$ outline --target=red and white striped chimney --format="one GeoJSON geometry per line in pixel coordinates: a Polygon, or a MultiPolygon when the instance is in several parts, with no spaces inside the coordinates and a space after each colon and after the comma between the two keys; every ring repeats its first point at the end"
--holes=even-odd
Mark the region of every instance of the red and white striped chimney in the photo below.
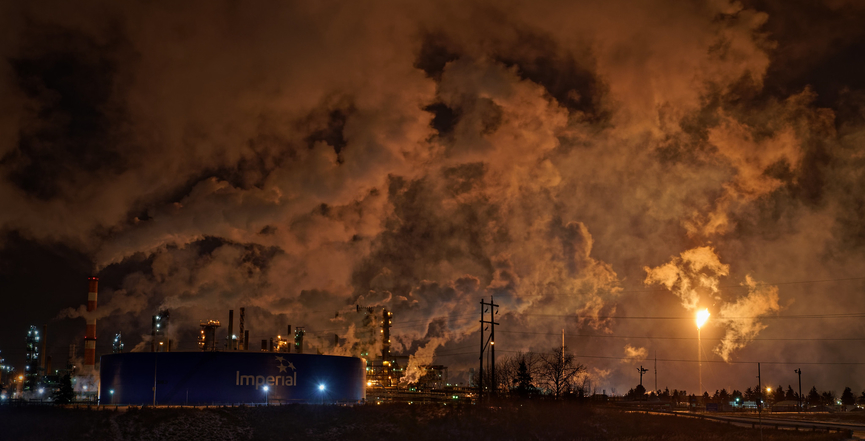
{"type": "MultiPolygon", "coordinates": [[[[86,329],[84,348],[84,370],[91,370],[95,367],[96,349],[96,320],[87,316],[86,329]]],[[[89,287],[87,307],[87,312],[95,312],[97,305],[98,277],[89,277],[89,287]]]]}

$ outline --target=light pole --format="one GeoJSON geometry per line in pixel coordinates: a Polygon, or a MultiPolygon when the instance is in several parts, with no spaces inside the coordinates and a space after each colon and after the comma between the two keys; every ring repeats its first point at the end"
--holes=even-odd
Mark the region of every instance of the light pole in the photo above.
{"type": "Polygon", "coordinates": [[[265,393],[265,396],[266,400],[265,405],[268,406],[269,404],[269,397],[268,399],[269,393],[269,386],[266,385],[262,387],[265,393]]]}
{"type": "MultiPolygon", "coordinates": [[[[154,355],[154,374],[153,397],[153,406],[156,406],[157,387],[158,357],[159,350],[157,347],[157,351],[154,355]]],[[[159,342],[160,348],[163,344],[163,342],[159,342]]]]}
{"type": "Polygon", "coordinates": [[[701,342],[701,327],[705,324],[708,319],[710,315],[708,309],[704,309],[697,312],[696,317],[696,324],[698,331],[698,370],[699,388],[698,395],[702,396],[703,392],[702,375],[702,364],[701,359],[702,355],[701,342]]]}
{"type": "Polygon", "coordinates": [[[324,402],[324,394],[326,389],[324,384],[320,384],[318,387],[319,391],[321,395],[321,403],[323,406],[324,402]]]}
{"type": "Polygon", "coordinates": [[[114,391],[113,389],[109,390],[109,391],[111,398],[111,403],[113,406],[114,402],[114,391]]]}
{"type": "Polygon", "coordinates": [[[793,371],[798,374],[799,386],[798,403],[798,407],[797,411],[801,413],[802,407],[802,400],[801,379],[801,368],[799,368],[793,371]]]}

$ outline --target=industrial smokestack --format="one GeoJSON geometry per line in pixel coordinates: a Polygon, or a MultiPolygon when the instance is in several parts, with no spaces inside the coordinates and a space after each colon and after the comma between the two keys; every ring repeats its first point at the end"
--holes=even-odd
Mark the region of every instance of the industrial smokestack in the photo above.
{"type": "Polygon", "coordinates": [[[244,324],[245,317],[245,308],[240,308],[239,323],[239,334],[238,332],[240,342],[239,343],[239,350],[246,350],[247,346],[244,331],[245,333],[245,327],[244,329],[245,323],[244,324]]]}
{"type": "Polygon", "coordinates": [[[157,338],[157,320],[156,315],[152,316],[151,335],[151,352],[156,352],[157,338]]]}
{"type": "Polygon", "coordinates": [[[392,314],[385,308],[382,315],[382,360],[385,361],[390,358],[390,327],[392,323],[391,320],[392,314]]]}
{"type": "Polygon", "coordinates": [[[249,332],[250,331],[246,330],[243,335],[243,344],[244,350],[248,350],[249,346],[249,332]]]}
{"type": "MultiPolygon", "coordinates": [[[[84,347],[84,367],[85,371],[90,371],[95,367],[96,349],[96,318],[91,318],[89,313],[86,324],[86,329],[84,347]]],[[[87,308],[88,313],[95,312],[97,305],[98,277],[89,277],[89,286],[87,308]]]]}
{"type": "Polygon", "coordinates": [[[47,375],[46,366],[47,342],[47,324],[43,324],[42,344],[42,348],[41,352],[42,356],[40,367],[44,374],[47,375]]]}
{"type": "Polygon", "coordinates": [[[233,332],[233,327],[234,311],[229,309],[228,332],[228,350],[235,350],[234,344],[235,340],[233,332]]]}

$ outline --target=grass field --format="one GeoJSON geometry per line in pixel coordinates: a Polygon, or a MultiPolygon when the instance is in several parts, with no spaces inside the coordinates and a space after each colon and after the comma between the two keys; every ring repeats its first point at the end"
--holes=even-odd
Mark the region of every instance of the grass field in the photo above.
{"type": "MultiPolygon", "coordinates": [[[[543,403],[527,405],[511,404],[498,407],[461,406],[375,405],[348,407],[297,405],[284,406],[195,409],[189,408],[147,408],[122,411],[26,407],[22,408],[0,408],[0,440],[11,440],[314,440],[623,440],[760,440],[760,431],[686,418],[625,413],[613,409],[543,403]]],[[[764,430],[762,440],[836,440],[844,438],[837,434],[764,430]]]]}

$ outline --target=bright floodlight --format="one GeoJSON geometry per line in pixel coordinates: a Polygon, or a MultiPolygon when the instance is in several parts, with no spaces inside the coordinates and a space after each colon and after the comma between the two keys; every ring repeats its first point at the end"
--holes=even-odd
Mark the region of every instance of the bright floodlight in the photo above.
{"type": "Polygon", "coordinates": [[[112,394],[113,395],[114,394],[114,390],[113,389],[109,391],[111,395],[112,394]]]}
{"type": "Polygon", "coordinates": [[[318,388],[319,388],[320,391],[324,391],[325,390],[325,386],[324,384],[320,384],[318,388]]]}
{"type": "Polygon", "coordinates": [[[698,329],[702,327],[708,319],[710,315],[708,309],[705,309],[698,311],[696,317],[696,326],[697,324],[698,329]]]}
{"type": "Polygon", "coordinates": [[[266,393],[269,389],[269,387],[265,385],[263,388],[263,389],[266,393]]]}

